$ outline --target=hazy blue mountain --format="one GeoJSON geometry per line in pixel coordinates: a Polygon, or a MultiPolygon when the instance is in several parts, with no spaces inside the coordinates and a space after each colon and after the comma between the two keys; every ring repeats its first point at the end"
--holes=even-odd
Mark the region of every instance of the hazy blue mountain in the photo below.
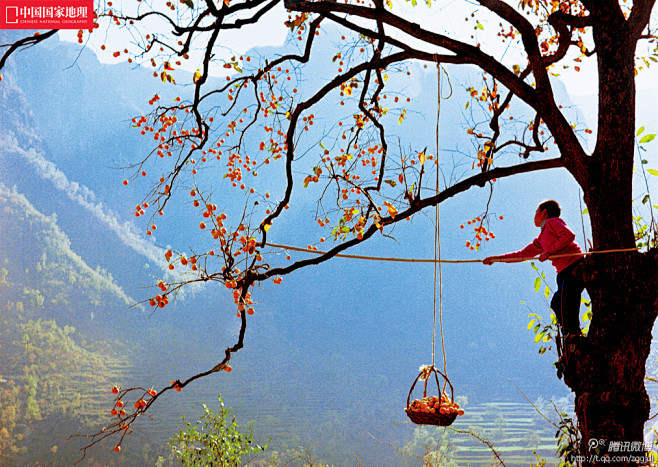
{"type": "Polygon", "coordinates": [[[57,227],[56,216],[43,216],[19,193],[0,184],[0,365],[0,463],[7,465],[41,462],[56,465],[67,465],[78,454],[79,443],[67,442],[69,435],[89,429],[105,419],[109,402],[108,388],[131,365],[127,357],[128,350],[111,330],[114,322],[131,320],[126,308],[132,301],[114,281],[108,271],[90,268],[82,258],[71,250],[69,238],[57,227]],[[69,429],[53,431],[55,426],[65,426],[69,429]]]}

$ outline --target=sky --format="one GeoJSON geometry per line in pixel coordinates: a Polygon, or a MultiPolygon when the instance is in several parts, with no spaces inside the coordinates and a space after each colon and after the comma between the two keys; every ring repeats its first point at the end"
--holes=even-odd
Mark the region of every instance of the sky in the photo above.
{"type": "MultiPolygon", "coordinates": [[[[422,0],[414,7],[410,1],[395,0],[393,11],[404,18],[417,23],[422,27],[468,43],[480,43],[485,51],[507,63],[521,62],[517,47],[520,42],[518,38],[504,43],[497,37],[499,18],[488,14],[487,10],[468,0],[435,1],[429,6],[422,0]],[[482,25],[482,30],[475,24],[476,18],[482,25]],[[469,17],[472,12],[476,14],[475,18],[469,17]]],[[[282,3],[280,3],[261,18],[257,24],[245,26],[243,29],[223,32],[216,53],[216,58],[223,60],[235,55],[243,55],[254,47],[279,47],[284,44],[289,30],[281,24],[288,18],[282,3]]],[[[595,58],[582,56],[572,50],[569,55],[570,59],[579,58],[583,61],[578,64],[580,71],[575,71],[573,67],[553,70],[572,96],[595,96],[597,79],[595,58]]],[[[113,50],[101,50],[102,44],[130,44],[135,42],[136,35],[124,29],[113,28],[102,30],[86,39],[85,46],[97,54],[101,63],[118,63],[124,61],[124,57],[112,57],[113,50]]],[[[655,89],[658,85],[652,74],[644,72],[637,76],[636,85],[639,90],[655,89]]],[[[78,43],[77,32],[73,30],[62,30],[58,33],[61,40],[78,43]]],[[[192,59],[182,66],[189,74],[194,72],[201,58],[192,54],[192,59]]],[[[128,12],[136,12],[135,6],[138,5],[144,12],[147,2],[137,3],[128,0],[124,3],[128,12]]],[[[226,77],[226,70],[219,65],[210,69],[213,76],[226,77]]],[[[161,23],[152,22],[143,30],[156,31],[162,27],[161,23]]],[[[120,11],[123,0],[111,2],[115,11],[120,11]]],[[[638,49],[639,54],[648,45],[645,41],[638,49]]],[[[403,39],[414,43],[416,39],[405,37],[403,39]]],[[[517,2],[510,2],[517,7],[517,2]]]]}

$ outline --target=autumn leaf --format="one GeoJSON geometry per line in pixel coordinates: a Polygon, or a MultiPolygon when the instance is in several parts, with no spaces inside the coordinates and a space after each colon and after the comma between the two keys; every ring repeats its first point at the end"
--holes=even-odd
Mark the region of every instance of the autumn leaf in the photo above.
{"type": "Polygon", "coordinates": [[[398,213],[397,209],[391,204],[389,203],[385,203],[387,206],[389,215],[393,218],[395,218],[395,217],[398,213]]]}

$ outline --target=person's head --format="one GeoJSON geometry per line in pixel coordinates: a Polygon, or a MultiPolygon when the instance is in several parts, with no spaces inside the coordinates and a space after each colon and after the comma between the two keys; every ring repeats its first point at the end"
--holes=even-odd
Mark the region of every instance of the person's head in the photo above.
{"type": "Polygon", "coordinates": [[[550,218],[559,217],[561,212],[561,208],[557,202],[553,200],[548,200],[539,204],[535,214],[534,221],[537,227],[541,226],[544,221],[550,218]]]}

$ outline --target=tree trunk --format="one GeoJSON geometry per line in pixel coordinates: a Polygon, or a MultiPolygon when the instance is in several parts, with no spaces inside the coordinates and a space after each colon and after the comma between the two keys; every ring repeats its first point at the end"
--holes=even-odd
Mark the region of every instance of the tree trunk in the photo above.
{"type": "MultiPolygon", "coordinates": [[[[649,416],[650,405],[644,382],[646,361],[650,351],[652,327],[656,316],[656,296],[652,291],[658,286],[656,270],[658,255],[653,251],[646,254],[633,252],[620,254],[595,256],[587,259],[580,272],[585,279],[593,306],[593,317],[588,337],[569,340],[564,345],[565,383],[570,386],[576,395],[575,407],[582,439],[581,451],[582,455],[643,456],[643,427],[649,416]]],[[[584,465],[598,465],[604,462],[585,457],[584,465]]],[[[637,465],[627,459],[611,465],[637,465]]]]}
{"type": "MultiPolygon", "coordinates": [[[[643,429],[650,413],[650,402],[644,384],[646,362],[650,352],[652,328],[656,317],[657,302],[656,297],[658,253],[654,250],[644,254],[636,252],[593,255],[588,257],[576,273],[583,279],[591,299],[593,316],[588,336],[565,341],[563,358],[565,383],[575,392],[575,408],[582,440],[580,465],[638,465],[637,459],[644,455],[643,429]],[[609,460],[601,459],[608,454],[609,460]]],[[[622,25],[611,32],[595,32],[599,72],[599,114],[597,146],[588,163],[588,180],[583,188],[590,215],[594,250],[603,250],[634,247],[632,200],[632,177],[635,141],[635,126],[634,41],[626,36],[622,25]]]]}

